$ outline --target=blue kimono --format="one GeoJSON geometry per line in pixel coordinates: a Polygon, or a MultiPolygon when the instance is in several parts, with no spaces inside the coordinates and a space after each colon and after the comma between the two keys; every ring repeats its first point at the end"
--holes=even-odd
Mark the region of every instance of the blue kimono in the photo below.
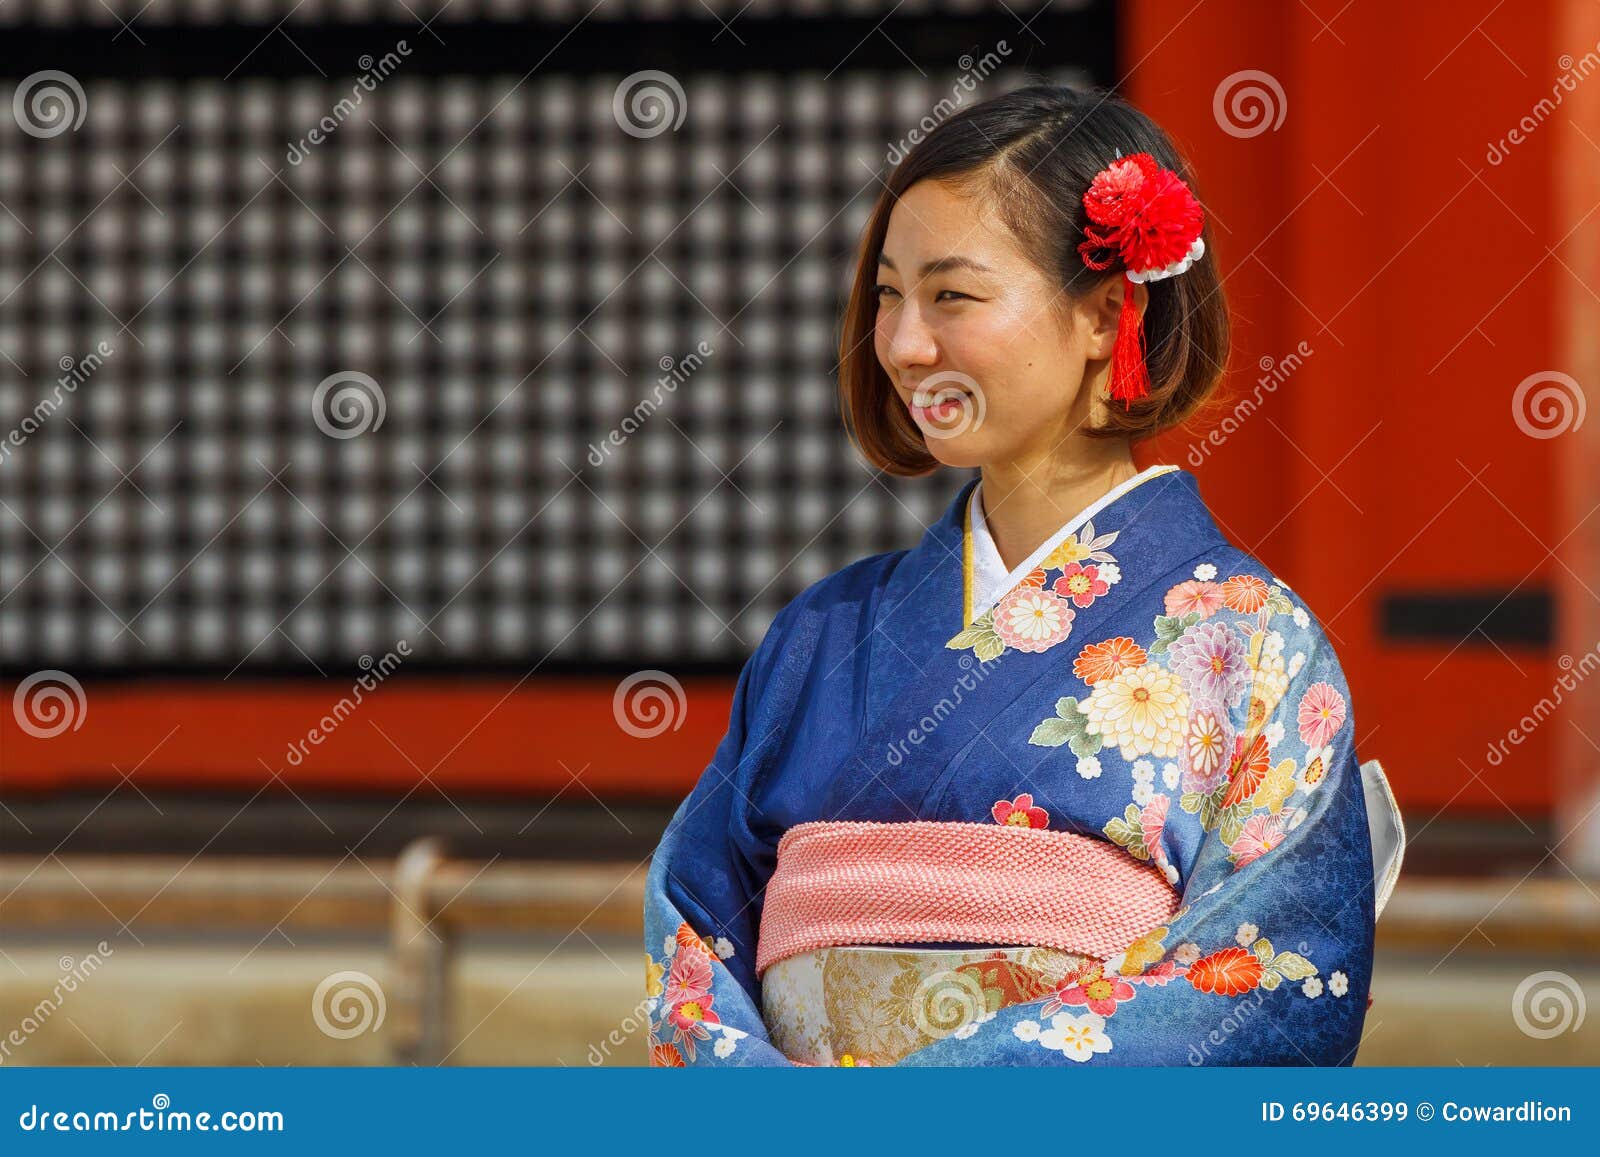
{"type": "MultiPolygon", "coordinates": [[[[1367,808],[1347,687],[1329,640],[1293,592],[1221,534],[1188,471],[1168,466],[1150,468],[1066,524],[994,603],[974,593],[973,481],[915,547],[865,558],[812,585],[782,610],[738,679],[728,731],[701,779],[673,816],[650,866],[645,910],[651,1064],[1351,1064],[1362,1035],[1374,949],[1375,884],[1367,808]],[[763,988],[789,965],[850,946],[897,952],[895,968],[913,967],[921,954],[967,950],[962,967],[940,973],[977,1001],[956,1023],[898,1013],[917,1046],[891,1059],[787,1056],[763,1014],[763,988]],[[1055,974],[1019,961],[1038,950],[1064,962],[1055,974]]],[[[859,1011],[833,1000],[831,1016],[848,1021],[859,1011]]]]}

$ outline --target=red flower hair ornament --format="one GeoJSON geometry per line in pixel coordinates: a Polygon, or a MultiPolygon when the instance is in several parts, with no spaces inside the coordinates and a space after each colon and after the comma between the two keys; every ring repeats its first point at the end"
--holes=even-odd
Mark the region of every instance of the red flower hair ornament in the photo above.
{"type": "Polygon", "coordinates": [[[1127,405],[1150,394],[1141,315],[1134,302],[1133,285],[1155,281],[1183,273],[1204,254],[1204,212],[1184,181],[1174,171],[1163,168],[1146,152],[1116,159],[1095,176],[1082,200],[1090,220],[1078,250],[1088,268],[1105,271],[1120,259],[1124,267],[1125,291],[1112,358],[1110,397],[1127,405]]]}

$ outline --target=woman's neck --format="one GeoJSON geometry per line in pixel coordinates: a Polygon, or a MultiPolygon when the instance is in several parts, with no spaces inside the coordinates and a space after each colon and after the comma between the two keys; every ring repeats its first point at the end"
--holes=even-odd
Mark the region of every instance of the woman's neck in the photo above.
{"type": "Polygon", "coordinates": [[[1125,442],[1105,442],[1106,452],[1088,461],[1055,459],[1028,469],[1016,463],[983,467],[981,493],[986,524],[1006,569],[1013,569],[1078,513],[1139,472],[1125,442]]]}

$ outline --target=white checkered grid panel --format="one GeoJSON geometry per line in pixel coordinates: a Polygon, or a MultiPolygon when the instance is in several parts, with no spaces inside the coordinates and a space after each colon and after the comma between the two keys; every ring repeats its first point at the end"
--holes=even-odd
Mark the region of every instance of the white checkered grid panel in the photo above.
{"type": "Polygon", "coordinates": [[[16,666],[273,669],[345,663],[409,639],[423,660],[455,667],[518,662],[738,661],[797,589],[858,556],[912,541],[943,506],[950,481],[878,484],[855,460],[838,426],[833,343],[851,253],[891,140],[948,92],[948,81],[911,75],[686,77],[689,115],[680,131],[643,141],[619,131],[610,102],[620,77],[535,77],[505,96],[515,78],[391,78],[298,165],[284,154],[348,89],[319,81],[91,82],[84,130],[43,141],[0,134],[0,180],[11,212],[0,224],[0,425],[13,430],[50,390],[63,358],[80,360],[104,340],[115,352],[0,467],[0,648],[16,666]],[[329,373],[369,373],[385,395],[384,424],[347,441],[328,437],[313,421],[312,391],[329,373]],[[680,359],[703,340],[715,350],[680,387],[658,391],[662,358],[680,359]],[[617,446],[604,445],[648,395],[663,403],[617,446]]]}
{"type": "MultiPolygon", "coordinates": [[[[145,27],[186,22],[211,22],[227,19],[249,24],[307,26],[333,22],[427,22],[441,26],[476,21],[510,21],[527,18],[567,21],[586,17],[598,20],[655,19],[719,19],[730,23],[782,16],[803,17],[830,14],[881,15],[890,7],[901,17],[971,13],[994,7],[990,0],[901,0],[895,5],[880,0],[8,0],[0,6],[0,26],[29,24],[145,27]]],[[[1043,0],[1007,0],[1010,11],[1025,15],[1037,9],[1043,0]]],[[[1055,7],[1075,5],[1053,0],[1055,7]]]]}

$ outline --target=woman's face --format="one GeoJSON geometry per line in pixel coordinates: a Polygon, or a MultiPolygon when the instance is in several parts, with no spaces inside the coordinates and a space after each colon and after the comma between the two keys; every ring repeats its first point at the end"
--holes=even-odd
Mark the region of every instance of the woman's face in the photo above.
{"type": "Polygon", "coordinates": [[[1107,295],[1097,292],[1078,308],[1023,253],[1008,229],[984,203],[947,184],[929,180],[912,185],[892,210],[877,269],[876,354],[934,457],[946,465],[964,467],[1028,465],[1049,457],[1079,426],[1093,420],[1092,391],[1083,389],[1087,358],[1109,356],[1111,347],[1094,315],[1094,305],[1107,295]]]}

